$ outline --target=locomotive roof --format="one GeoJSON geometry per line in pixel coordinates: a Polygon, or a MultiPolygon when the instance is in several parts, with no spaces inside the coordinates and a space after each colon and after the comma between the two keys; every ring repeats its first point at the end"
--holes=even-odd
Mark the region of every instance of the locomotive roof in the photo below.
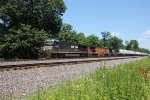
{"type": "Polygon", "coordinates": [[[59,40],[55,39],[48,39],[44,42],[53,41],[59,42],[59,40]]]}

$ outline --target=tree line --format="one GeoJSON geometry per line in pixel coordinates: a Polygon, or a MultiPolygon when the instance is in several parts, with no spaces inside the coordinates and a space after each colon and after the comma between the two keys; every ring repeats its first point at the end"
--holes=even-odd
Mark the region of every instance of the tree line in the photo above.
{"type": "Polygon", "coordinates": [[[116,36],[112,36],[110,32],[102,32],[97,36],[93,34],[88,36],[85,36],[84,33],[78,33],[72,29],[74,28],[69,24],[64,23],[62,26],[61,31],[58,33],[56,38],[61,41],[63,41],[74,42],[83,44],[87,46],[96,47],[107,48],[115,50],[122,49],[124,49],[136,51],[147,53],[150,53],[150,51],[147,49],[139,47],[139,44],[137,40],[135,40],[125,41],[125,44],[123,44],[123,40],[120,38],[116,36]],[[98,38],[101,37],[103,38],[98,38]]]}
{"type": "Polygon", "coordinates": [[[149,50],[144,48],[139,48],[139,43],[135,40],[127,41],[125,46],[124,44],[123,46],[122,39],[119,38],[115,36],[110,36],[112,35],[108,32],[101,32],[102,38],[102,39],[95,35],[85,36],[84,33],[77,33],[70,24],[67,24],[63,23],[62,17],[65,12],[67,8],[63,0],[0,0],[0,58],[9,59],[20,58],[18,59],[31,58],[36,58],[38,57],[38,53],[42,44],[43,41],[50,38],[55,38],[61,41],[64,41],[80,43],[88,46],[101,47],[106,47],[114,49],[123,48],[130,50],[134,50],[149,53],[149,50]]]}

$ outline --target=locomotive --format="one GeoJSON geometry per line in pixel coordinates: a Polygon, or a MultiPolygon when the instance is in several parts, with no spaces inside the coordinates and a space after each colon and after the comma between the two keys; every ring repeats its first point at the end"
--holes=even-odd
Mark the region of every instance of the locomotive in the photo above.
{"type": "Polygon", "coordinates": [[[92,57],[109,56],[115,56],[113,55],[117,56],[122,55],[122,56],[129,55],[133,55],[146,56],[147,54],[145,53],[137,52],[129,50],[120,49],[116,51],[117,50],[114,50],[106,48],[90,47],[86,46],[82,44],[70,42],[66,42],[62,41],[61,42],[55,39],[49,39],[44,42],[42,48],[41,46],[40,57],[45,58],[65,58],[82,57],[92,57]]]}

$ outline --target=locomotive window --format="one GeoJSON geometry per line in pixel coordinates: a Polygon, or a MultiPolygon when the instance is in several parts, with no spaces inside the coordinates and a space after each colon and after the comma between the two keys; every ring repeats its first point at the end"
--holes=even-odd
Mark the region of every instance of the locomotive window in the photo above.
{"type": "Polygon", "coordinates": [[[56,41],[55,40],[55,44],[58,45],[60,43],[56,41]]]}
{"type": "Polygon", "coordinates": [[[78,48],[78,46],[75,46],[75,48],[78,48]]]}
{"type": "Polygon", "coordinates": [[[54,41],[48,41],[48,45],[53,45],[54,43],[54,41]]]}
{"type": "Polygon", "coordinates": [[[50,46],[54,44],[54,41],[48,41],[44,43],[45,45],[50,46]]]}
{"type": "Polygon", "coordinates": [[[74,48],[74,46],[71,46],[71,48],[74,48]]]}

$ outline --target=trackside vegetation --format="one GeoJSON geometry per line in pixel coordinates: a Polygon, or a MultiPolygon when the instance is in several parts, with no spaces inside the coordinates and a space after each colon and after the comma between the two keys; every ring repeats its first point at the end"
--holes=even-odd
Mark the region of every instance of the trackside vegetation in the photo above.
{"type": "Polygon", "coordinates": [[[28,100],[148,100],[149,97],[150,99],[150,88],[148,76],[145,78],[143,74],[143,73],[140,72],[140,69],[143,68],[147,70],[147,74],[148,74],[148,70],[150,70],[150,58],[146,58],[139,61],[128,63],[130,64],[124,64],[116,66],[117,67],[110,68],[103,66],[105,67],[98,68],[96,72],[91,74],[87,76],[85,76],[81,79],[77,80],[74,81],[70,80],[66,83],[55,87],[42,90],[39,89],[36,93],[32,94],[31,93],[29,97],[28,95],[28,100]]]}

